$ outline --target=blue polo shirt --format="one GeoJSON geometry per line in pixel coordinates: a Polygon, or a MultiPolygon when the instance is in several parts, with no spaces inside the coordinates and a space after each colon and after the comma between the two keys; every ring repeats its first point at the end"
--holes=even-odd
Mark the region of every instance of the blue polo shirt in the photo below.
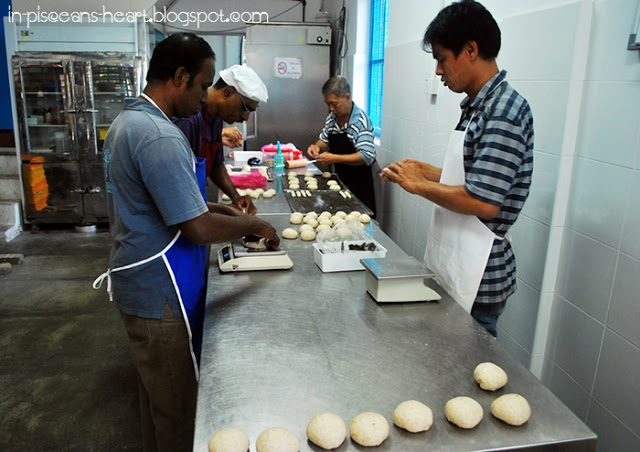
{"type": "MultiPolygon", "coordinates": [[[[112,124],[105,139],[105,157],[107,200],[114,244],[111,251],[110,264],[111,269],[131,264],[149,258],[165,248],[177,233],[179,224],[199,216],[209,210],[199,190],[194,170],[194,156],[183,134],[159,109],[142,99],[127,99],[123,111],[112,124]]],[[[181,312],[175,290],[162,259],[156,259],[137,267],[112,273],[112,288],[115,302],[120,310],[127,314],[148,318],[162,318],[164,303],[169,302],[176,317],[181,317],[181,312]]]]}

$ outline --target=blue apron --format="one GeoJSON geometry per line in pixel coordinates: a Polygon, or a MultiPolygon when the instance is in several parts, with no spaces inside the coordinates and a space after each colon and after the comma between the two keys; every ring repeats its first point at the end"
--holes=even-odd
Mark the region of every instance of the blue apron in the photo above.
{"type": "MultiPolygon", "coordinates": [[[[113,302],[112,295],[110,273],[126,270],[162,257],[176,292],[190,340],[191,352],[196,378],[199,378],[199,365],[201,350],[206,299],[206,292],[208,252],[208,245],[196,245],[182,235],[180,229],[176,234],[168,245],[160,252],[148,258],[134,263],[108,270],[97,278],[93,284],[94,289],[98,289],[106,277],[107,281],[107,289],[113,302]]],[[[193,164],[199,188],[204,200],[206,201],[206,160],[198,156],[193,164]]]]}

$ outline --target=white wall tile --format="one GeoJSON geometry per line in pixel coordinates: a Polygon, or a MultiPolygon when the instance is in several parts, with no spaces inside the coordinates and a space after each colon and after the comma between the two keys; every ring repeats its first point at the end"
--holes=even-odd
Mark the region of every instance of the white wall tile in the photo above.
{"type": "Polygon", "coordinates": [[[502,48],[498,58],[499,65],[509,71],[510,77],[515,79],[532,80],[568,80],[571,73],[571,64],[573,60],[574,41],[579,9],[579,4],[570,4],[564,6],[505,18],[500,23],[502,35],[502,48]],[[544,29],[544,33],[539,32],[544,29]]]}
{"type": "Polygon", "coordinates": [[[542,152],[559,156],[562,147],[568,98],[568,89],[569,83],[565,81],[526,81],[518,80],[511,83],[513,87],[523,95],[528,101],[532,111],[534,123],[534,149],[542,152]]]}
{"type": "Polygon", "coordinates": [[[518,290],[508,299],[504,313],[500,317],[498,323],[510,337],[517,341],[520,346],[530,354],[532,350],[537,316],[540,297],[540,291],[519,280],[518,281],[518,290]]]}
{"type": "Polygon", "coordinates": [[[640,450],[640,437],[636,435],[600,403],[596,400],[592,399],[586,421],[586,423],[598,436],[597,447],[596,452],[625,451],[636,451],[640,450]]]}
{"type": "Polygon", "coordinates": [[[566,229],[560,253],[556,290],[558,294],[604,324],[608,307],[614,277],[617,258],[617,252],[609,247],[573,231],[566,229]]]}
{"type": "Polygon", "coordinates": [[[593,393],[594,397],[633,431],[637,434],[640,430],[640,418],[637,413],[640,405],[640,380],[638,376],[640,372],[640,349],[609,330],[606,330],[593,393]]]}
{"type": "Polygon", "coordinates": [[[510,230],[513,237],[512,245],[516,259],[516,266],[517,276],[538,290],[541,289],[550,229],[549,227],[526,216],[521,215],[510,230]]]}
{"type": "Polygon", "coordinates": [[[640,347],[640,294],[638,291],[638,281],[640,281],[640,260],[621,254],[619,258],[613,289],[610,309],[607,321],[607,326],[620,335],[629,341],[633,343],[636,347],[640,347]]]}
{"type": "Polygon", "coordinates": [[[604,326],[565,300],[559,297],[555,297],[552,309],[549,331],[549,340],[547,344],[546,355],[552,360],[567,374],[584,388],[591,388],[594,381],[604,326]]]}
{"type": "Polygon", "coordinates": [[[640,260],[640,172],[635,171],[631,177],[630,188],[627,193],[627,200],[625,208],[625,217],[622,234],[622,240],[620,250],[640,260]]]}
{"type": "MultiPolygon", "coordinates": [[[[585,89],[588,94],[584,100],[582,110],[582,122],[578,144],[578,156],[629,168],[634,167],[638,141],[638,132],[640,128],[640,85],[636,82],[609,82],[589,82],[585,84],[585,89]]],[[[640,68],[640,60],[637,64],[640,68]]]]}
{"type": "Polygon", "coordinates": [[[541,380],[549,390],[550,390],[582,420],[586,418],[590,397],[588,392],[550,359],[545,359],[544,368],[541,380]]]}
{"type": "Polygon", "coordinates": [[[617,248],[621,242],[622,224],[625,216],[626,200],[626,195],[632,180],[632,174],[631,170],[580,158],[578,158],[575,163],[572,181],[572,187],[570,203],[568,207],[567,225],[573,229],[611,246],[617,248]]]}
{"type": "Polygon", "coordinates": [[[540,152],[534,152],[534,167],[531,187],[529,196],[520,215],[526,215],[548,226],[551,225],[557,182],[560,158],[556,156],[540,152]]]}
{"type": "Polygon", "coordinates": [[[637,0],[596,0],[595,5],[595,12],[597,19],[594,23],[590,43],[590,57],[588,69],[588,78],[592,80],[601,80],[608,81],[613,80],[640,81],[640,64],[638,64],[638,52],[631,52],[626,49],[629,35],[637,24],[633,23],[637,19],[638,7],[637,0]]]}

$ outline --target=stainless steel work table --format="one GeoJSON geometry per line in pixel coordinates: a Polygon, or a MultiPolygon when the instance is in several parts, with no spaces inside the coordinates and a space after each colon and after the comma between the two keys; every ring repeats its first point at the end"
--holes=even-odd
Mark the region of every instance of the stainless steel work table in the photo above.
{"type": "MultiPolygon", "coordinates": [[[[254,452],[257,437],[265,429],[276,426],[285,427],[298,437],[302,451],[322,451],[306,439],[306,424],[317,413],[329,411],[340,415],[348,426],[354,416],[365,411],[375,411],[386,417],[390,425],[390,437],[373,451],[451,451],[516,449],[594,451],[597,437],[581,421],[436,285],[431,286],[444,297],[438,302],[377,304],[365,290],[365,271],[322,273],[314,262],[312,242],[282,240],[281,247],[287,250],[295,266],[289,270],[220,274],[214,261],[218,247],[213,246],[198,397],[194,451],[205,451],[212,434],[225,427],[236,426],[248,434],[254,452]],[[433,410],[434,424],[428,432],[413,434],[397,428],[392,424],[392,414],[398,403],[410,399],[422,401],[433,410]],[[519,427],[509,426],[490,415],[490,403],[499,396],[511,392],[522,394],[529,402],[532,410],[530,421],[519,427]],[[458,428],[446,420],[443,407],[450,398],[463,395],[475,398],[484,408],[484,418],[476,428],[469,430],[458,428]],[[487,392],[479,388],[473,377],[474,366],[486,360],[501,366],[509,376],[508,385],[495,392],[487,392]]],[[[405,253],[375,226],[374,237],[388,250],[387,257],[400,257],[405,253]]],[[[288,215],[265,215],[279,231],[288,226],[288,215]]],[[[337,451],[366,450],[352,441],[347,433],[347,438],[337,451]]]]}

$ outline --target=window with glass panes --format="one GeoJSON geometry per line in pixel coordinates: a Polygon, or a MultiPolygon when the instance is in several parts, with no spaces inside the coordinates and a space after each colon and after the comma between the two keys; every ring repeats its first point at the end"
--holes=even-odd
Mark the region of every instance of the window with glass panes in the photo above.
{"type": "Polygon", "coordinates": [[[369,115],[374,127],[374,132],[376,136],[380,136],[382,116],[383,86],[384,80],[384,60],[385,50],[387,43],[387,28],[389,12],[389,4],[390,0],[371,0],[370,41],[369,66],[369,85],[368,108],[369,115]]]}

